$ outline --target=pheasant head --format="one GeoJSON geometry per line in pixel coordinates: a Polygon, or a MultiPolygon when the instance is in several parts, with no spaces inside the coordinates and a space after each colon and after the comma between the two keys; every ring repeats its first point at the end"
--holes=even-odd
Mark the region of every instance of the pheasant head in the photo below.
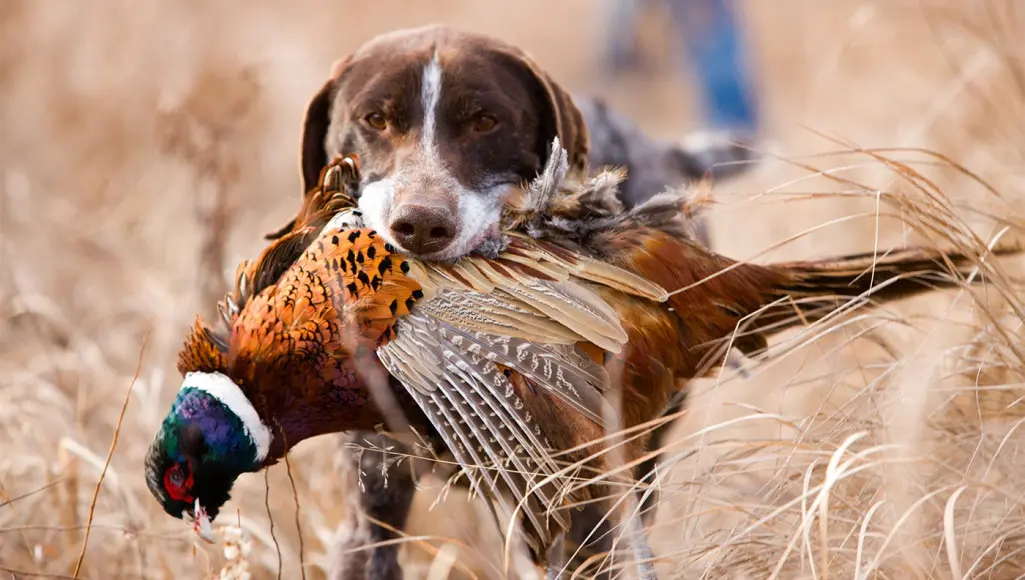
{"type": "Polygon", "coordinates": [[[239,475],[259,470],[266,462],[273,437],[269,428],[251,403],[232,380],[220,372],[196,372],[186,373],[182,386],[170,412],[163,421],[147,455],[146,465],[148,486],[168,514],[180,518],[192,516],[199,527],[217,515],[221,507],[230,497],[230,490],[239,475]]]}
{"type": "MultiPolygon", "coordinates": [[[[274,463],[303,439],[345,428],[370,429],[384,421],[369,393],[363,376],[377,364],[375,350],[393,338],[395,318],[409,313],[409,309],[423,293],[417,282],[403,275],[410,266],[371,230],[351,229],[348,220],[360,217],[333,205],[318,202],[318,208],[332,212],[332,220],[318,221],[317,215],[301,215],[301,226],[280,237],[254,262],[240,265],[234,290],[219,305],[225,330],[217,333],[198,318],[179,355],[178,368],[184,377],[177,397],[151,445],[146,460],[147,484],[169,515],[194,518],[198,525],[214,517],[229,498],[234,481],[243,473],[254,472],[274,463]],[[310,232],[330,231],[338,233],[316,239],[310,232]]],[[[355,158],[347,158],[347,164],[336,165],[331,176],[340,180],[357,167],[355,158]]],[[[334,183],[335,200],[344,206],[341,183],[334,183]]]]}

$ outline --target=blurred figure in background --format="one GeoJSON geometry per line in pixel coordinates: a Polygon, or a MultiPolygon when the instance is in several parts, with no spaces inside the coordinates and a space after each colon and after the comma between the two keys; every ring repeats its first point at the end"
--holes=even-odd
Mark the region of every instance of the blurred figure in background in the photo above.
{"type": "Polygon", "coordinates": [[[736,2],[732,0],[610,0],[608,31],[609,39],[607,65],[613,74],[639,68],[643,64],[637,40],[639,14],[642,9],[651,7],[656,1],[664,3],[668,9],[673,33],[682,41],[689,72],[695,78],[705,124],[710,129],[748,138],[754,137],[759,125],[755,92],[750,76],[746,47],[736,13],[736,2]]]}

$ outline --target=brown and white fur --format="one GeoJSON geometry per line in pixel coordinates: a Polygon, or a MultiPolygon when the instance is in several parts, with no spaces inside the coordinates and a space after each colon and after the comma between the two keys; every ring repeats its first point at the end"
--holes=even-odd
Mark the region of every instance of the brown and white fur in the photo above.
{"type": "MultiPolygon", "coordinates": [[[[637,127],[596,100],[574,99],[545,73],[527,53],[498,39],[442,26],[430,26],[379,35],[333,66],[329,78],[309,103],[303,125],[300,162],[304,193],[315,185],[322,168],[338,154],[359,153],[363,172],[357,199],[365,223],[403,251],[423,259],[452,260],[473,252],[492,253],[501,249],[497,228],[506,200],[513,191],[536,176],[545,165],[554,139],[559,138],[573,170],[608,165],[626,166],[629,178],[621,187],[623,202],[629,208],[666,189],[711,173],[715,177],[728,174],[749,158],[744,148],[725,143],[695,151],[647,137],[637,127]]],[[[360,500],[369,517],[402,528],[409,506],[409,490],[395,489],[397,481],[380,497],[360,500]]],[[[398,577],[394,550],[365,559],[367,566],[339,561],[332,578],[398,577]]],[[[595,529],[595,521],[581,521],[575,540],[595,529]]],[[[696,223],[699,241],[708,244],[707,231],[696,223]]],[[[367,434],[352,434],[352,440],[366,440],[367,434]]],[[[601,519],[597,512],[581,520],[601,519]]]]}

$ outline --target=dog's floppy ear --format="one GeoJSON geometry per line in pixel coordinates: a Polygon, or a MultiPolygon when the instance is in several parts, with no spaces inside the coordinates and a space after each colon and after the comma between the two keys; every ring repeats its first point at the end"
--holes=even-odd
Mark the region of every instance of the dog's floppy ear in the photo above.
{"type": "Polygon", "coordinates": [[[577,170],[586,168],[589,149],[589,135],[584,118],[567,91],[552,80],[526,52],[514,47],[505,47],[500,53],[509,64],[520,69],[524,73],[533,79],[536,92],[535,98],[540,116],[539,129],[538,152],[542,168],[547,161],[554,137],[558,137],[568,154],[568,160],[571,168],[577,170]]]}
{"type": "Polygon", "coordinates": [[[300,152],[300,170],[304,195],[317,185],[320,173],[328,163],[326,147],[326,138],[331,122],[331,112],[337,86],[351,65],[351,56],[337,62],[333,65],[329,79],[314,96],[307,106],[302,128],[300,152]]]}
{"type": "MultiPolygon", "coordinates": [[[[307,105],[301,133],[299,168],[302,184],[302,194],[304,198],[318,183],[321,171],[328,165],[326,138],[331,122],[331,111],[338,84],[351,63],[351,56],[337,62],[333,65],[329,79],[314,96],[307,105]]],[[[266,240],[277,240],[294,229],[295,219],[275,231],[265,235],[266,240]]]]}

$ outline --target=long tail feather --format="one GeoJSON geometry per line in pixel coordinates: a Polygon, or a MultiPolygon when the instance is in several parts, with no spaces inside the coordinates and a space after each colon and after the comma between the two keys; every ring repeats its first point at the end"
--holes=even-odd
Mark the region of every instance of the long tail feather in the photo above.
{"type": "MultiPolygon", "coordinates": [[[[833,260],[817,262],[792,262],[773,265],[772,269],[782,274],[782,282],[774,286],[766,299],[766,303],[776,300],[755,318],[753,330],[764,335],[770,335],[794,326],[818,321],[834,312],[841,303],[854,299],[865,299],[875,304],[880,304],[910,297],[933,290],[958,286],[974,275],[973,282],[985,282],[985,277],[977,259],[962,253],[949,253],[915,248],[895,251],[886,254],[866,253],[851,255],[833,260]]],[[[997,255],[1013,254],[1022,251],[1017,246],[996,248],[993,253],[997,255]]]]}

